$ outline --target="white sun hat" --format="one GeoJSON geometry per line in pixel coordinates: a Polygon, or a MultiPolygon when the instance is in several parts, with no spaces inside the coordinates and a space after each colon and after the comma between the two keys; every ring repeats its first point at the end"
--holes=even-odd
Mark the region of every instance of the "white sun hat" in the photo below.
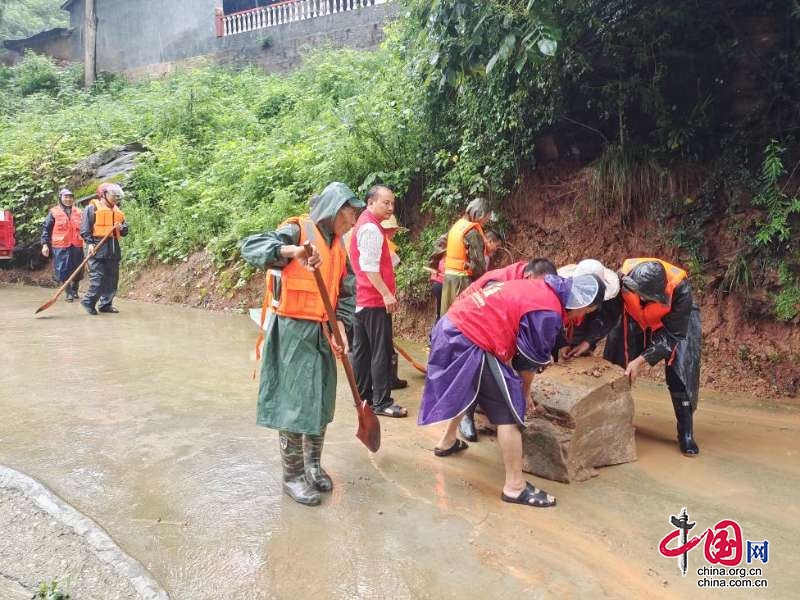
{"type": "Polygon", "coordinates": [[[615,297],[619,294],[620,288],[619,278],[615,272],[607,268],[599,261],[595,259],[585,259],[576,264],[569,264],[559,268],[557,272],[561,277],[575,277],[580,275],[593,274],[602,280],[605,285],[605,291],[604,300],[609,300],[615,297]]]}

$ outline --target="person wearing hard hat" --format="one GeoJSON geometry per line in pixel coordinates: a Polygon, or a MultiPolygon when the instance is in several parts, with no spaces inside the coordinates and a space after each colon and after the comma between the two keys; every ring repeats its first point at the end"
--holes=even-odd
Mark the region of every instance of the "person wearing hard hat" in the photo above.
{"type": "Polygon", "coordinates": [[[680,451],[690,458],[700,453],[693,435],[693,416],[698,404],[702,333],[699,309],[694,302],[686,271],[665,261],[654,258],[634,258],[625,260],[619,273],[621,281],[621,318],[608,336],[603,358],[623,367],[631,382],[635,381],[645,363],[652,366],[663,360],[665,364],[665,375],[677,423],[677,437],[680,451]]]}
{"type": "MultiPolygon", "coordinates": [[[[73,194],[69,189],[65,188],[59,192],[59,203],[50,209],[43,225],[41,238],[42,250],[42,255],[46,257],[52,256],[55,279],[60,283],[66,281],[83,262],[83,241],[80,231],[81,227],[82,211],[74,205],[75,199],[73,194]]],[[[78,273],[66,289],[65,300],[71,302],[78,298],[78,291],[82,273],[78,273]]]]}
{"type": "Polygon", "coordinates": [[[124,194],[121,187],[114,183],[104,183],[98,186],[96,193],[97,198],[91,201],[84,211],[81,226],[81,235],[91,256],[88,261],[89,273],[89,288],[81,303],[88,314],[93,315],[100,313],[114,314],[120,312],[112,304],[118,287],[121,253],[120,238],[126,236],[129,230],[124,214],[119,206],[124,194]],[[108,232],[112,232],[102,245],[97,245],[108,232]]]}
{"type": "Polygon", "coordinates": [[[492,283],[468,296],[458,299],[442,317],[434,328],[424,390],[418,417],[418,425],[446,424],[446,428],[434,449],[435,456],[446,457],[467,449],[469,445],[456,437],[461,416],[475,404],[480,404],[490,421],[497,426],[497,437],[505,467],[505,482],[501,496],[502,501],[534,507],[551,507],[557,502],[553,496],[527,482],[522,474],[522,439],[520,427],[524,425],[525,414],[535,410],[531,390],[534,374],[550,364],[557,337],[566,321],[596,310],[604,296],[604,284],[592,274],[567,279],[548,274],[544,279],[524,279],[492,283]]]}
{"type": "Polygon", "coordinates": [[[262,312],[266,324],[257,407],[257,425],[277,430],[283,469],[282,491],[297,502],[306,505],[320,505],[322,492],[332,492],[333,481],[320,464],[327,425],[333,420],[336,401],[337,370],[334,355],[340,356],[349,350],[339,346],[329,331],[328,317],[312,271],[318,270],[325,284],[344,341],[344,321],[352,316],[354,304],[345,301],[351,289],[345,286],[347,256],[340,237],[354,225],[357,210],[365,206],[344,183],[333,182],[311,201],[309,214],[288,218],[275,230],[249,236],[241,243],[240,252],[246,262],[267,272],[266,290],[262,312]],[[303,249],[306,242],[312,243],[313,253],[309,258],[303,249]]]}

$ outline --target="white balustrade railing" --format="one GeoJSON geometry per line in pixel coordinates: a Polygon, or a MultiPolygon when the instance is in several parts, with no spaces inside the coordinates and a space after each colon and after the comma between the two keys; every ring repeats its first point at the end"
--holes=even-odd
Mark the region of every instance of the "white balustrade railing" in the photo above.
{"type": "Polygon", "coordinates": [[[291,0],[227,15],[217,12],[217,36],[222,37],[314,18],[344,12],[348,12],[385,3],[389,0],[291,0]]]}

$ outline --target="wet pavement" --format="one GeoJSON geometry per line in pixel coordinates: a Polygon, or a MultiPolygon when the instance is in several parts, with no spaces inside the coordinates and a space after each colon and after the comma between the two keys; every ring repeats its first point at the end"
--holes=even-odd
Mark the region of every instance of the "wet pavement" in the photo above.
{"type": "Polygon", "coordinates": [[[401,374],[412,386],[393,395],[410,409],[412,419],[383,421],[383,446],[372,456],[354,437],[355,418],[343,376],[340,380],[336,421],[330,426],[322,462],[334,479],[335,490],[317,509],[299,506],[281,494],[277,433],[254,426],[257,383],[250,378],[256,328],[246,315],[215,313],[186,308],[119,301],[120,315],[87,316],[79,305],[60,302],[37,318],[32,313],[53,291],[40,288],[0,286],[0,415],[0,462],[35,477],[106,529],[124,550],[142,562],[175,599],[348,598],[680,598],[691,596],[792,598],[800,586],[794,543],[800,533],[800,511],[796,497],[800,484],[800,410],[751,399],[703,395],[696,428],[701,457],[683,459],[674,443],[674,419],[668,396],[653,384],[638,384],[636,391],[638,462],[600,470],[599,478],[571,485],[530,478],[559,498],[556,509],[533,509],[501,503],[502,465],[497,445],[487,437],[456,457],[436,458],[431,451],[440,430],[414,425],[423,377],[403,364],[401,374]],[[681,578],[676,560],[659,556],[658,541],[673,529],[668,520],[686,506],[698,534],[725,518],[740,522],[745,540],[769,541],[769,562],[741,566],[762,568],[768,589],[700,590],[697,569],[705,565],[701,544],[689,554],[689,573],[681,578]]]}

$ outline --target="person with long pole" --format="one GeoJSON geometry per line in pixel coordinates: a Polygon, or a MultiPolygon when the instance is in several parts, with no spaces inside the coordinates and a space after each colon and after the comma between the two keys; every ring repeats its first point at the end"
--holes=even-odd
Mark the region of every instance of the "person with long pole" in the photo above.
{"type": "Polygon", "coordinates": [[[119,206],[124,195],[122,188],[116,183],[104,183],[97,187],[96,199],[91,202],[84,211],[81,226],[81,235],[85,243],[89,258],[89,287],[81,303],[88,314],[93,315],[100,313],[114,314],[120,312],[112,304],[118,288],[121,253],[120,238],[126,236],[129,230],[124,214],[119,206]],[[109,239],[101,248],[98,244],[99,240],[105,237],[109,239]]]}
{"type": "Polygon", "coordinates": [[[321,466],[321,458],[327,426],[334,418],[337,376],[334,354],[340,356],[348,351],[343,322],[352,317],[353,304],[347,301],[347,286],[342,286],[347,273],[345,251],[340,237],[354,225],[357,209],[365,206],[345,184],[334,182],[312,199],[310,213],[285,220],[277,229],[249,236],[241,244],[240,253],[247,263],[267,271],[266,291],[262,308],[262,324],[266,322],[257,409],[256,424],[277,430],[283,467],[283,491],[296,502],[306,505],[320,505],[321,494],[332,490],[333,480],[321,466]],[[326,293],[337,314],[329,316],[316,281],[314,270],[322,277],[326,293]],[[337,342],[328,326],[330,316],[335,316],[342,343],[337,342]],[[313,252],[307,257],[304,246],[308,242],[313,243],[313,252]]]}

